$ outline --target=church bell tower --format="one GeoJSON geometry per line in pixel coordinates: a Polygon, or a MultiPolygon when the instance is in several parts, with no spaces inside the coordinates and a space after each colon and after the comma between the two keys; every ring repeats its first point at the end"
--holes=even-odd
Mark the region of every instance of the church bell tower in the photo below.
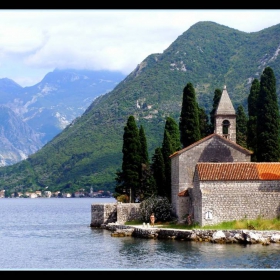
{"type": "Polygon", "coordinates": [[[218,105],[215,114],[215,124],[214,133],[215,133],[224,137],[227,139],[232,141],[236,143],[236,115],[235,110],[230,99],[225,85],[218,105]]]}

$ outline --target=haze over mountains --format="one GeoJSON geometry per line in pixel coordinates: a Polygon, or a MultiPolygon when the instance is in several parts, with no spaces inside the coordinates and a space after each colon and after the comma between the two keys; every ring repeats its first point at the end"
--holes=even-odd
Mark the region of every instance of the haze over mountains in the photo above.
{"type": "MultiPolygon", "coordinates": [[[[15,164],[0,168],[0,189],[5,188],[11,190],[38,189],[47,187],[51,190],[73,190],[81,188],[87,189],[92,188],[114,191],[116,171],[121,168],[122,156],[122,139],[125,125],[130,114],[135,116],[138,125],[143,125],[147,140],[149,155],[151,159],[156,147],[161,146],[166,116],[170,116],[179,121],[182,99],[183,89],[189,81],[193,84],[196,92],[199,105],[209,113],[212,107],[214,92],[217,88],[222,89],[225,84],[235,109],[242,104],[247,111],[247,99],[253,79],[260,77],[264,68],[268,65],[273,69],[277,83],[277,93],[279,101],[280,61],[279,55],[280,45],[280,24],[265,29],[258,32],[247,33],[212,22],[207,21],[196,23],[176,39],[163,53],[151,54],[143,61],[138,64],[132,72],[115,86],[113,90],[99,96],[91,103],[80,117],[76,118],[58,134],[37,151],[26,159],[15,164]]],[[[30,111],[25,117],[27,119],[33,115],[30,111]]],[[[28,123],[36,127],[34,119],[28,123]]],[[[72,92],[77,92],[82,87],[76,87],[72,92]]],[[[44,114],[49,114],[47,109],[44,114]]],[[[38,129],[38,133],[43,132],[38,129]]]]}
{"type": "Polygon", "coordinates": [[[1,109],[0,118],[0,166],[10,165],[24,159],[29,155],[35,152],[59,133],[77,117],[83,113],[96,97],[106,93],[114,88],[125,76],[119,72],[78,70],[69,69],[67,70],[55,70],[47,74],[40,83],[30,87],[22,87],[8,78],[0,79],[0,103],[1,109]]]}

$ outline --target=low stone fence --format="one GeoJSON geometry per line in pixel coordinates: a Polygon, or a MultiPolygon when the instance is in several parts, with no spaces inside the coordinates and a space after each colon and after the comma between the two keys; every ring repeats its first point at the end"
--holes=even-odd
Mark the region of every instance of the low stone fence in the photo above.
{"type": "Polygon", "coordinates": [[[93,227],[99,227],[103,224],[113,223],[115,222],[119,224],[119,225],[123,225],[128,221],[138,220],[140,219],[140,215],[139,211],[140,207],[140,203],[101,203],[97,204],[92,204],[91,207],[91,222],[90,226],[93,227]]]}
{"type": "Polygon", "coordinates": [[[168,229],[152,227],[147,228],[143,226],[130,226],[120,225],[113,223],[103,224],[101,228],[112,231],[111,236],[114,237],[118,237],[129,236],[141,238],[165,239],[169,239],[185,241],[207,242],[223,244],[223,243],[230,244],[236,243],[245,244],[257,244],[268,245],[271,243],[280,243],[280,231],[267,231],[245,230],[184,230],[168,229]]]}

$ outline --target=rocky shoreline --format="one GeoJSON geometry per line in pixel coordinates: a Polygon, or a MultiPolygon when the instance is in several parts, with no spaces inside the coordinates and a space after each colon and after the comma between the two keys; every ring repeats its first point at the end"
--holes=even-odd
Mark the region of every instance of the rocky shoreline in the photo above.
{"type": "Polygon", "coordinates": [[[271,243],[280,243],[280,231],[268,231],[246,230],[197,230],[199,229],[191,230],[171,229],[167,229],[158,227],[136,226],[132,226],[120,225],[116,223],[102,224],[101,228],[111,231],[111,237],[119,237],[130,236],[140,238],[169,239],[185,241],[208,242],[222,244],[232,244],[236,243],[243,244],[257,244],[268,245],[271,243]]]}

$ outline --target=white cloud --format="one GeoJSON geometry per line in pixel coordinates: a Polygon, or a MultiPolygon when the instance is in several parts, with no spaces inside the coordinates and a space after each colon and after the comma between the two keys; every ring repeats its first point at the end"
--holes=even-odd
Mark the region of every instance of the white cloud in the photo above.
{"type": "Polygon", "coordinates": [[[38,82],[49,72],[56,68],[70,68],[100,70],[100,69],[119,70],[126,74],[128,74],[151,53],[162,53],[173,42],[194,24],[200,21],[211,21],[246,32],[255,32],[279,23],[280,15],[280,10],[0,10],[0,78],[9,77],[23,86],[30,86],[38,82]]]}

